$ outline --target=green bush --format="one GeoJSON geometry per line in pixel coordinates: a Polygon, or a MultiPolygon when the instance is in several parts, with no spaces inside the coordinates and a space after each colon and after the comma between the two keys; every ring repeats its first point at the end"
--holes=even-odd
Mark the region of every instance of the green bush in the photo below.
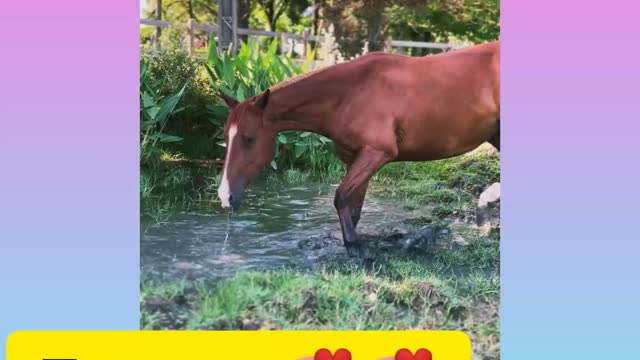
{"type": "Polygon", "coordinates": [[[147,77],[150,83],[157,83],[158,94],[165,96],[174,94],[184,86],[184,92],[177,106],[183,108],[176,120],[167,125],[167,130],[184,138],[184,142],[167,146],[171,151],[181,153],[190,158],[211,158],[217,155],[211,135],[215,130],[209,121],[209,114],[206,107],[217,100],[209,83],[209,78],[205,69],[205,60],[190,54],[174,37],[167,33],[167,37],[156,51],[143,55],[143,58],[148,65],[148,72],[147,77]]]}
{"type": "Polygon", "coordinates": [[[158,81],[153,82],[148,79],[148,64],[142,59],[140,65],[140,154],[141,165],[152,163],[159,159],[161,150],[158,144],[165,143],[177,142],[183,139],[174,135],[165,134],[164,130],[170,118],[182,110],[176,108],[184,92],[184,86],[175,93],[167,96],[163,95],[158,89],[159,83],[158,81]]]}

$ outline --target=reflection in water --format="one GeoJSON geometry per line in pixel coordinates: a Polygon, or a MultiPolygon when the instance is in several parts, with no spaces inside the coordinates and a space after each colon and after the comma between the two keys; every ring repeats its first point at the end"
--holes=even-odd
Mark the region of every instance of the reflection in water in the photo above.
{"type": "MultiPolygon", "coordinates": [[[[215,203],[203,203],[191,210],[177,213],[166,223],[149,226],[141,236],[141,272],[143,277],[161,280],[170,280],[184,278],[214,280],[230,276],[238,270],[272,269],[286,267],[304,268],[313,264],[316,254],[306,252],[298,246],[299,241],[315,236],[332,234],[340,238],[339,222],[333,206],[334,186],[311,185],[303,187],[286,188],[281,186],[255,186],[247,192],[242,207],[233,214],[229,225],[226,212],[215,203]],[[228,227],[230,234],[223,250],[224,241],[228,227]]],[[[360,233],[377,233],[407,217],[408,213],[388,199],[381,199],[368,195],[358,229],[360,233]]]]}

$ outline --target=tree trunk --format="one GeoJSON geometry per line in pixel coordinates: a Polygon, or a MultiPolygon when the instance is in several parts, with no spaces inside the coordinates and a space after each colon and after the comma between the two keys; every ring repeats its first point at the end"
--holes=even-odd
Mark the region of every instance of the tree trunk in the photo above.
{"type": "Polygon", "coordinates": [[[318,6],[314,12],[313,21],[313,35],[318,35],[319,26],[320,14],[319,15],[320,10],[325,4],[325,0],[321,0],[320,2],[320,6],[318,6]]]}
{"type": "MultiPolygon", "coordinates": [[[[237,20],[238,28],[249,29],[249,18],[251,10],[250,5],[248,0],[237,0],[237,20]]],[[[239,40],[246,43],[248,40],[248,35],[238,35],[239,40]]]]}
{"type": "Polygon", "coordinates": [[[384,23],[384,18],[385,0],[365,0],[365,12],[367,15],[367,40],[369,44],[369,51],[381,51],[384,47],[384,37],[383,33],[384,23]]]}
{"type": "Polygon", "coordinates": [[[195,19],[197,20],[195,16],[193,8],[193,4],[192,0],[188,0],[188,9],[189,19],[195,19]]]}
{"type": "Polygon", "coordinates": [[[264,9],[269,23],[269,30],[271,31],[275,31],[275,25],[276,21],[275,16],[276,8],[275,10],[276,4],[276,0],[273,0],[268,2],[264,9]]]}

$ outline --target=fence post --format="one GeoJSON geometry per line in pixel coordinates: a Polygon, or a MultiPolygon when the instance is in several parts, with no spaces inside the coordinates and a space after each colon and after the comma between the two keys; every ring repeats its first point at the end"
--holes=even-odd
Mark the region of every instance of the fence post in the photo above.
{"type": "Polygon", "coordinates": [[[303,55],[305,58],[306,60],[307,54],[307,50],[309,31],[306,29],[305,29],[302,36],[303,36],[303,55]]]}
{"type": "Polygon", "coordinates": [[[234,53],[237,49],[237,0],[219,0],[218,7],[218,22],[220,31],[218,35],[219,36],[219,40],[218,44],[220,49],[225,50],[231,48],[234,53]]]}
{"type": "Polygon", "coordinates": [[[286,39],[284,33],[280,33],[280,54],[284,54],[287,52],[285,51],[286,39]]]}
{"type": "Polygon", "coordinates": [[[194,30],[194,21],[193,19],[189,19],[187,23],[187,27],[189,42],[189,53],[192,54],[194,50],[195,35],[194,30]]]}
{"type": "Polygon", "coordinates": [[[238,25],[238,11],[237,0],[232,0],[232,15],[233,19],[232,26],[232,50],[234,53],[237,52],[238,48],[238,31],[237,33],[238,25]]]}
{"type": "Polygon", "coordinates": [[[383,51],[386,52],[392,52],[392,50],[391,39],[386,39],[388,40],[384,41],[383,47],[383,51]]]}

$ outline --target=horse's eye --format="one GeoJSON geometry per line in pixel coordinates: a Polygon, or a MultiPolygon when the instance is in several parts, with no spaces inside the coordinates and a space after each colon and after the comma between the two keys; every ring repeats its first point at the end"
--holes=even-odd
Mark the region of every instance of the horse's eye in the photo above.
{"type": "Polygon", "coordinates": [[[242,137],[243,143],[247,145],[251,145],[254,144],[255,140],[255,137],[246,135],[243,134],[242,137]]]}

